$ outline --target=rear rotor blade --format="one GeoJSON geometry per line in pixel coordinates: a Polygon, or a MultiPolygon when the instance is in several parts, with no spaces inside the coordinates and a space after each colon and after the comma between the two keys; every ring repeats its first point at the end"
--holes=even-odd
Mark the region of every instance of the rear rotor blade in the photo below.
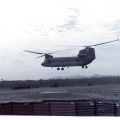
{"type": "Polygon", "coordinates": [[[57,53],[61,52],[74,50],[75,49],[65,49],[61,50],[53,51],[51,54],[57,53]]]}
{"type": "Polygon", "coordinates": [[[88,46],[84,46],[84,47],[88,47],[97,46],[109,43],[117,41],[119,41],[119,39],[111,41],[101,43],[88,46]]]}
{"type": "Polygon", "coordinates": [[[57,46],[69,47],[82,47],[82,46],[70,45],[59,45],[57,46]]]}
{"type": "Polygon", "coordinates": [[[119,39],[116,39],[116,40],[105,42],[92,45],[87,45],[89,46],[85,45],[87,46],[78,46],[66,45],[60,45],[58,46],[70,47],[88,47],[97,46],[109,43],[119,41],[119,39]]]}

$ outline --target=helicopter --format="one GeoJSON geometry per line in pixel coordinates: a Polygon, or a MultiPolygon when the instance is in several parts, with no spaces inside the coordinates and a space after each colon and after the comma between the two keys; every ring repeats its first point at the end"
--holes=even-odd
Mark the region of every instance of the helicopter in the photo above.
{"type": "Polygon", "coordinates": [[[86,48],[79,50],[79,52],[77,56],[63,57],[53,57],[53,55],[51,55],[55,52],[49,53],[36,52],[27,50],[24,51],[27,52],[42,55],[37,58],[44,57],[45,57],[45,60],[40,64],[44,67],[57,67],[57,70],[64,70],[64,67],[68,67],[69,69],[69,67],[80,66],[83,68],[87,68],[86,69],[88,68],[88,64],[92,63],[95,59],[96,58],[95,53],[95,49],[93,47],[101,45],[106,44],[117,41],[119,41],[119,39],[116,39],[116,40],[105,42],[97,44],[95,44],[88,46],[81,46],[86,48]]]}

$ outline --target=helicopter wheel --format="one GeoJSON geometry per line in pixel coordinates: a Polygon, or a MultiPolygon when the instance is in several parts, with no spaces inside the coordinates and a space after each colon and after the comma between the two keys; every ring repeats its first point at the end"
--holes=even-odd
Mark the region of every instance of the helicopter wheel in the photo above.
{"type": "Polygon", "coordinates": [[[81,67],[84,68],[84,66],[81,67]]]}
{"type": "Polygon", "coordinates": [[[60,70],[59,66],[57,69],[58,70],[60,70]]]}
{"type": "Polygon", "coordinates": [[[89,66],[85,66],[86,70],[88,67],[89,66]]]}
{"type": "Polygon", "coordinates": [[[64,70],[64,68],[61,68],[61,70],[64,70]]]}

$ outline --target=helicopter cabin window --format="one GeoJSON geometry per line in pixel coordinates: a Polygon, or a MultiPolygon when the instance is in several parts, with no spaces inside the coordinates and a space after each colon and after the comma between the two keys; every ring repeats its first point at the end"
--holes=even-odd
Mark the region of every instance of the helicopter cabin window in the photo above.
{"type": "Polygon", "coordinates": [[[80,60],[80,58],[78,58],[77,57],[76,62],[79,62],[80,60]]]}

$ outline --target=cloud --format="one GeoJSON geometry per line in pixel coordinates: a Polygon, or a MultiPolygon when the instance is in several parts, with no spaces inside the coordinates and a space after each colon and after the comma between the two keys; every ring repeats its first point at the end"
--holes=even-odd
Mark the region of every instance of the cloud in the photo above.
{"type": "Polygon", "coordinates": [[[105,27],[109,30],[113,31],[114,32],[120,32],[120,20],[118,20],[113,22],[112,22],[105,25],[105,27]]]}
{"type": "Polygon", "coordinates": [[[68,31],[79,31],[78,22],[79,13],[79,9],[73,8],[68,8],[67,11],[68,9],[68,14],[70,15],[66,15],[64,20],[62,24],[61,25],[57,25],[54,29],[55,30],[58,32],[63,32],[67,30],[68,31]]]}
{"type": "Polygon", "coordinates": [[[64,24],[59,26],[60,29],[72,30],[76,30],[77,28],[77,16],[68,16],[68,19],[64,21],[64,24]]]}
{"type": "Polygon", "coordinates": [[[79,13],[79,9],[75,8],[68,8],[68,9],[73,11],[74,12],[78,14],[79,13]]]}

